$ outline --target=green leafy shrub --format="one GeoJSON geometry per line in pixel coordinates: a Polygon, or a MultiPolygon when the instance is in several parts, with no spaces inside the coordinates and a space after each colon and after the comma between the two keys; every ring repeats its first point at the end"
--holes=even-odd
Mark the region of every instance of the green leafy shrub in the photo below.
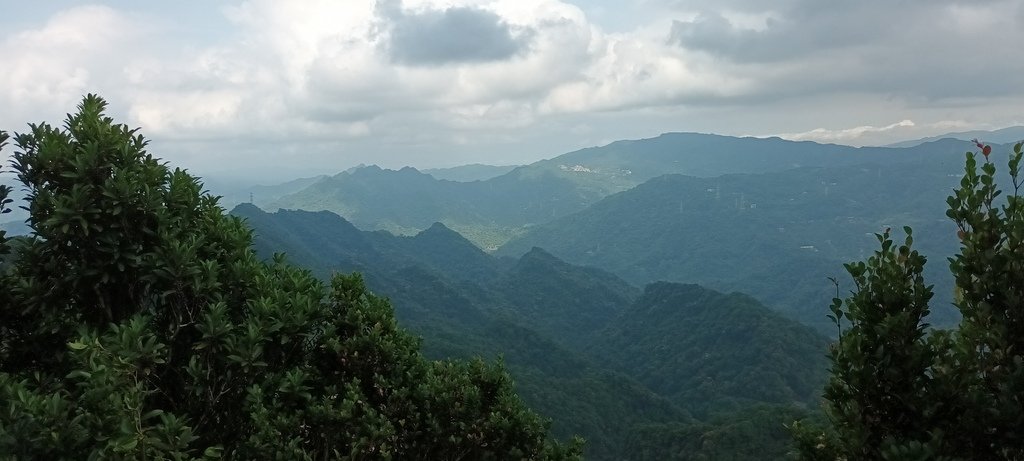
{"type": "Polygon", "coordinates": [[[977,157],[969,152],[961,184],[947,200],[949,217],[956,223],[962,248],[949,264],[956,281],[955,303],[963,318],[957,330],[931,332],[924,321],[932,291],[922,278],[925,259],[913,249],[910,228],[904,245],[894,246],[888,231],[878,236],[882,248],[865,263],[847,264],[856,288],[847,300],[834,299],[831,318],[840,326],[849,325],[831,351],[832,375],[825,391],[826,410],[832,426],[826,430],[797,425],[793,428],[801,457],[805,459],[1009,459],[1024,459],[1024,321],[1024,200],[1020,197],[1022,144],[1014,145],[1008,163],[1012,193],[1004,199],[996,183],[996,165],[990,161],[991,147],[977,142],[984,158],[979,168],[977,157]]]}
{"type": "MultiPolygon", "coordinates": [[[[14,168],[27,191],[32,237],[15,251],[13,264],[0,277],[0,459],[203,459],[558,459],[579,457],[579,441],[564,446],[547,438],[547,423],[521,404],[503,367],[480,362],[430,362],[421,357],[418,340],[397,326],[390,303],[368,292],[359,275],[336,275],[328,289],[308,272],[287,265],[281,256],[266,264],[251,251],[252,233],[240,219],[227,216],[196,179],[181,169],[172,170],[146,152],[147,141],[138,133],[104,115],[105,101],[89,94],[61,129],[43,123],[15,136],[14,168]]],[[[0,205],[6,205],[7,190],[0,190],[0,205]]]]}

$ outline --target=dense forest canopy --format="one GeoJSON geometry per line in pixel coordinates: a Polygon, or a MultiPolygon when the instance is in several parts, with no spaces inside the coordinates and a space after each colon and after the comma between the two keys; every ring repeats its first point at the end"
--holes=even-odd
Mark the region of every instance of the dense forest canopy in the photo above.
{"type": "MultiPolygon", "coordinates": [[[[89,94],[60,129],[44,123],[14,137],[14,169],[28,193],[30,238],[18,247],[11,266],[0,277],[0,454],[13,459],[191,459],[223,457],[233,459],[508,459],[573,459],[581,453],[578,440],[564,445],[549,438],[545,421],[522,404],[502,366],[478,361],[427,361],[420,353],[418,340],[396,325],[389,302],[368,292],[359,276],[336,275],[328,285],[279,258],[263,263],[250,248],[252,233],[239,218],[227,216],[197,180],[182,169],[171,169],[146,152],[147,141],[136,131],[105,117],[105,101],[89,94]]],[[[7,205],[7,188],[0,190],[0,203],[7,205]]]]}
{"type": "Polygon", "coordinates": [[[287,210],[268,213],[246,203],[231,210],[254,228],[256,252],[270,258],[274,251],[286,251],[295,262],[322,275],[359,270],[372,290],[389,296],[400,324],[423,338],[423,349],[429,357],[502,356],[522,397],[531,407],[552,418],[552,432],[558,436],[581,435],[588,441],[584,449],[587,459],[662,459],[674,449],[676,458],[703,456],[753,460],[783,458],[791,446],[783,424],[814,414],[826,372],[824,349],[829,339],[743,295],[721,293],[691,285],[660,283],[641,289],[603,270],[570,264],[537,247],[515,260],[493,257],[441,223],[408,238],[377,231],[363,231],[334,213],[287,210]]]}

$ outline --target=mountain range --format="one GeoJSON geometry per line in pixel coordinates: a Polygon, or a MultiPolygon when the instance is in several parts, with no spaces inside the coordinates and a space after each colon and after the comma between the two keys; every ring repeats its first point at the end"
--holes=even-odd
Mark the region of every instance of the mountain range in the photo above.
{"type": "Polygon", "coordinates": [[[520,166],[518,165],[507,165],[501,166],[481,164],[469,164],[452,167],[425,169],[421,171],[437,179],[461,182],[481,181],[493,178],[507,173],[520,166]]]}
{"type": "Polygon", "coordinates": [[[1014,143],[1024,140],[1024,126],[1013,126],[996,130],[977,130],[947,133],[941,135],[912,140],[904,141],[890,144],[886,147],[911,147],[930,142],[937,141],[944,139],[955,139],[967,141],[977,139],[982,142],[994,144],[1005,144],[1014,143]]]}
{"type": "Polygon", "coordinates": [[[604,268],[637,285],[662,280],[699,283],[721,290],[745,292],[800,321],[826,332],[832,327],[822,313],[835,293],[826,277],[834,277],[846,283],[843,290],[850,289],[841,264],[865,258],[878,246],[873,234],[907,225],[914,227],[918,248],[940,262],[929,266],[928,279],[937,286],[935,322],[948,325],[956,320],[952,307],[953,282],[941,259],[956,252],[956,228],[945,216],[944,199],[959,182],[956,167],[950,160],[925,163],[801,168],[772,173],[724,175],[713,179],[670,174],[658,177],[632,189],[608,197],[582,211],[537,226],[503,246],[496,254],[514,257],[537,245],[572,263],[604,268]]]}
{"type": "MultiPolygon", "coordinates": [[[[254,228],[256,250],[265,256],[284,250],[291,260],[326,278],[333,272],[361,271],[373,290],[390,298],[400,322],[423,338],[425,350],[434,357],[502,356],[527,403],[555,420],[553,430],[558,435],[580,434],[589,439],[588,456],[595,459],[621,459],[630,444],[639,443],[651,449],[673,445],[678,437],[737,430],[755,405],[768,405],[782,413],[803,416],[813,412],[825,372],[824,349],[827,338],[770,310],[746,295],[720,293],[691,285],[660,283],[640,289],[604,270],[571,265],[536,247],[517,258],[500,258],[486,253],[443,224],[436,224],[414,236],[396,236],[382,231],[362,231],[334,213],[297,211],[266,212],[246,203],[232,210],[254,228]],[[693,366],[680,366],[681,361],[692,361],[693,366]],[[652,432],[651,427],[674,428],[652,432]],[[637,337],[646,339],[627,347],[637,337]],[[740,362],[733,354],[742,351],[740,362]]],[[[786,449],[784,433],[764,437],[765,448],[781,457],[786,449]]]]}
{"type": "MultiPolygon", "coordinates": [[[[965,152],[975,149],[973,142],[948,138],[901,147],[851,147],[837,145],[673,132],[655,138],[611,143],[518,167],[469,166],[425,171],[359,166],[335,175],[305,178],[274,186],[210,185],[254,230],[256,251],[266,259],[279,252],[325,279],[337,272],[360,271],[372,290],[389,298],[402,325],[422,337],[425,352],[432,358],[479,356],[504,360],[526,402],[553,420],[552,432],[562,438],[577,433],[589,439],[587,455],[594,459],[782,459],[790,443],[783,426],[796,419],[819,417],[817,401],[827,370],[825,352],[836,327],[824,317],[831,299],[852,289],[841,264],[866,258],[877,246],[876,233],[912,225],[916,247],[931,259],[925,274],[936,289],[929,321],[938,326],[954,325],[953,285],[944,259],[957,251],[956,230],[946,217],[944,199],[959,184],[965,152]]],[[[993,159],[1001,161],[1008,145],[997,145],[993,159]]]]}
{"type": "Polygon", "coordinates": [[[937,284],[933,322],[946,326],[957,321],[952,304],[952,282],[942,262],[956,250],[955,232],[945,215],[944,198],[954,189],[961,174],[964,153],[975,146],[969,141],[944,139],[907,148],[852,147],[768,138],[742,138],[690,133],[672,133],[649,139],[625,141],[577,151],[521,167],[489,180],[467,182],[440,180],[411,168],[389,170],[368,166],[321,179],[300,192],[283,197],[267,208],[333,210],[360,229],[384,230],[397,235],[414,235],[439,221],[483,249],[504,256],[519,257],[536,245],[571,263],[603,268],[637,286],[661,280],[703,284],[718,290],[747,292],[778,311],[828,334],[832,329],[823,312],[835,292],[827,277],[844,281],[843,263],[865,257],[875,248],[874,234],[888,228],[915,227],[919,248],[933,259],[927,273],[937,284]]]}
{"type": "Polygon", "coordinates": [[[915,164],[934,162],[958,164],[964,152],[974,145],[963,141],[951,140],[905,148],[862,147],[787,141],[777,138],[743,138],[691,133],[672,133],[649,139],[616,142],[600,147],[584,149],[516,168],[506,174],[482,181],[462,182],[442,180],[408,167],[398,170],[388,170],[373,166],[355,169],[321,179],[307,188],[273,201],[264,207],[269,210],[284,209],[325,210],[341,214],[362,229],[384,230],[401,235],[412,235],[438,221],[462,234],[481,247],[492,251],[535,226],[582,210],[611,194],[624,191],[664,174],[681,174],[698,177],[715,177],[726,174],[749,174],[778,172],[801,167],[836,167],[869,164],[884,166],[904,163],[915,164]]]}

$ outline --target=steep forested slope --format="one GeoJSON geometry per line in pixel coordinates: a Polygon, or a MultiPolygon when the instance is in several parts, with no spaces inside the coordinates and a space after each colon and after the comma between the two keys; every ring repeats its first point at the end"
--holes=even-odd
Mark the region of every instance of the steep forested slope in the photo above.
{"type": "MultiPolygon", "coordinates": [[[[373,291],[390,298],[401,324],[424,338],[424,350],[430,357],[503,357],[525,401],[554,420],[553,431],[562,437],[577,433],[591,440],[585,452],[596,459],[609,459],[619,450],[632,427],[654,423],[691,423],[691,416],[623,374],[594,365],[590,359],[566,348],[564,335],[545,336],[527,327],[550,319],[561,331],[577,332],[577,316],[570,308],[613,303],[601,297],[621,291],[623,309],[637,293],[636,289],[604,272],[570,266],[554,258],[525,258],[513,266],[485,254],[458,234],[438,225],[412,237],[397,237],[386,233],[361,231],[333,213],[292,211],[270,214],[245,204],[232,211],[255,229],[255,248],[265,256],[285,250],[292,261],[312,268],[321,275],[360,270],[373,291]],[[566,285],[536,286],[515,283],[521,269],[527,266],[546,273],[561,272],[566,285]],[[517,304],[504,296],[513,292],[535,292],[540,298],[520,312],[517,304]],[[607,281],[611,288],[602,292],[589,290],[607,281]],[[552,265],[548,270],[540,267],[545,262],[552,265]]],[[[582,331],[594,331],[616,317],[614,311],[602,323],[587,325],[582,331]]]]}
{"type": "Polygon", "coordinates": [[[256,228],[256,245],[264,255],[286,250],[294,261],[314,267],[321,273],[361,269],[373,291],[390,297],[400,322],[424,338],[424,349],[433,357],[503,356],[525,401],[553,419],[555,434],[579,433],[590,439],[586,452],[594,459],[643,459],[628,446],[642,447],[643,452],[658,453],[695,443],[696,448],[684,456],[736,454],[742,445],[760,453],[779,453],[789,439],[763,417],[752,415],[750,405],[766,402],[781,414],[804,416],[805,411],[789,407],[794,401],[804,405],[814,395],[802,383],[815,382],[823,372],[820,347],[822,338],[760,306],[743,295],[722,295],[709,291],[685,301],[658,285],[649,288],[639,302],[641,291],[606,271],[569,264],[536,247],[514,262],[493,258],[441,224],[412,237],[397,237],[384,232],[359,231],[343,219],[330,213],[292,212],[267,213],[245,205],[234,210],[256,228]],[[717,377],[722,392],[707,392],[705,377],[717,377]],[[633,348],[625,347],[631,331],[649,338],[638,340],[633,348]],[[703,421],[694,421],[686,407],[700,412],[703,421]],[[676,380],[676,385],[653,388],[659,381],[676,380]],[[717,445],[699,442],[705,440],[734,440],[717,445]],[[804,358],[807,348],[816,350],[814,359],[804,358]],[[714,325],[711,337],[699,325],[714,325]],[[729,437],[750,437],[744,445],[729,437]],[[650,370],[661,369],[666,375],[657,378],[650,370]],[[704,355],[714,348],[722,348],[721,354],[704,355]],[[689,362],[681,368],[671,357],[689,362]]]}
{"type": "Polygon", "coordinates": [[[643,295],[592,343],[595,356],[599,356],[661,395],[666,396],[699,416],[718,411],[738,409],[756,403],[814,405],[824,382],[826,366],[825,354],[828,339],[809,328],[795,323],[768,309],[748,296],[737,293],[727,295],[695,285],[685,285],[661,282],[647,286],[643,295]]]}
{"type": "Polygon", "coordinates": [[[937,285],[936,322],[951,322],[952,280],[942,271],[943,259],[956,249],[955,229],[945,216],[944,198],[958,181],[958,164],[937,161],[926,165],[911,164],[794,169],[775,173],[735,175],[707,178],[673,175],[658,177],[631,190],[610,196],[583,211],[537,227],[503,247],[498,254],[515,256],[537,245],[570,262],[605,268],[638,285],[659,280],[700,283],[722,290],[745,292],[801,321],[827,332],[829,326],[823,311],[836,292],[825,277],[836,276],[844,283],[842,263],[862,257],[876,245],[873,234],[889,227],[912,225],[920,248],[936,261],[930,269],[937,285]]]}

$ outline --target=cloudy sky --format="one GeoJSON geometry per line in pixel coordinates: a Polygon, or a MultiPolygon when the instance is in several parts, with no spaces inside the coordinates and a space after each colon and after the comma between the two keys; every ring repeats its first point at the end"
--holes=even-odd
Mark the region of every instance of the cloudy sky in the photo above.
{"type": "Polygon", "coordinates": [[[18,131],[29,121],[58,122],[86,92],[97,92],[111,103],[111,114],[152,138],[151,151],[173,163],[207,175],[249,175],[262,180],[341,170],[360,163],[430,167],[478,162],[496,164],[523,163],[618,139],[648,137],[671,130],[782,137],[859,145],[884,143],[953,131],[1002,128],[1024,122],[1024,0],[774,0],[385,0],[111,1],[105,2],[0,0],[0,128],[18,131]]]}

